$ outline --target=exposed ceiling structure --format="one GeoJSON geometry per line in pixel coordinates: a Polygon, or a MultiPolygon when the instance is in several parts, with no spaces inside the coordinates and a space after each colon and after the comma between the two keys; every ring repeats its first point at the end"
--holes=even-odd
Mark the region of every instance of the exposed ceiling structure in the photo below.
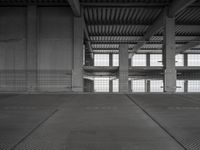
{"type": "Polygon", "coordinates": [[[165,8],[168,7],[175,14],[176,22],[176,48],[177,53],[200,53],[200,0],[0,0],[0,6],[15,5],[20,5],[35,4],[43,6],[71,6],[75,16],[79,16],[83,15],[85,22],[85,41],[88,52],[101,53],[118,53],[119,45],[121,43],[128,43],[129,45],[130,52],[141,53],[162,53],[163,37],[163,29],[161,25],[154,25],[159,21],[165,8]]]}
{"type": "Polygon", "coordinates": [[[156,28],[154,32],[148,38],[144,38],[146,34],[149,34],[150,30],[148,30],[152,27],[162,14],[165,8],[173,6],[172,11],[175,11],[176,25],[176,41],[177,53],[200,53],[200,32],[200,1],[183,0],[127,0],[79,0],[84,9],[84,16],[87,29],[89,37],[89,41],[91,42],[92,51],[96,53],[118,53],[119,45],[121,43],[128,43],[130,51],[131,53],[137,46],[137,53],[162,53],[163,34],[163,30],[162,26],[158,29],[156,28]],[[177,1],[182,3],[183,7],[178,8],[181,4],[176,4],[177,1]]]}

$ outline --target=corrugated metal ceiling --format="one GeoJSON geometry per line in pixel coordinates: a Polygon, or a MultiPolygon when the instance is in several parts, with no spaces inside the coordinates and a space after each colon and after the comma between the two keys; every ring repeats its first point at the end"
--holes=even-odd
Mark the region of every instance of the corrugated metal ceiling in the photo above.
{"type": "MultiPolygon", "coordinates": [[[[105,49],[109,50],[114,44],[118,46],[120,42],[126,42],[130,43],[129,47],[132,48],[141,38],[146,32],[149,26],[153,24],[163,10],[163,8],[173,2],[173,0],[80,0],[80,2],[83,7],[83,13],[87,27],[89,35],[89,40],[91,40],[92,46],[94,48],[105,49]]],[[[193,40],[197,37],[200,37],[200,1],[196,0],[196,2],[189,7],[183,10],[176,15],[176,36],[177,34],[176,40],[183,41],[188,41],[193,40]]],[[[21,4],[30,4],[53,5],[61,5],[68,6],[68,0],[0,0],[0,4],[12,4],[16,5],[21,4]]],[[[158,30],[154,36],[149,39],[155,42],[149,42],[140,49],[148,49],[152,52],[152,48],[160,48],[162,44],[161,42],[163,39],[163,29],[158,30]]]]}
{"type": "Polygon", "coordinates": [[[141,3],[169,3],[173,0],[80,0],[81,3],[104,3],[102,2],[108,3],[112,3],[116,2],[121,3],[130,3],[134,2],[141,3]]]}
{"type": "MultiPolygon", "coordinates": [[[[88,3],[99,3],[94,7],[90,7],[85,4],[84,13],[85,21],[87,25],[87,29],[90,36],[90,40],[92,41],[92,46],[96,52],[98,48],[101,52],[104,48],[105,50],[116,49],[119,45],[119,43],[124,42],[131,43],[130,48],[133,48],[137,41],[141,39],[141,37],[145,34],[147,30],[155,21],[163,10],[163,7],[102,7],[98,7],[98,4],[103,3],[116,3],[114,4],[121,3],[146,3],[147,5],[151,3],[159,3],[168,4],[172,2],[171,0],[133,0],[135,1],[129,0],[81,0],[81,3],[87,4],[88,3]],[[112,47],[114,43],[114,48],[112,47]]],[[[188,41],[193,40],[200,35],[200,11],[199,2],[195,2],[199,5],[196,6],[194,5],[183,10],[176,15],[176,40],[182,41],[182,44],[188,41]]],[[[151,50],[154,49],[162,49],[162,44],[157,43],[153,44],[145,44],[141,49],[151,50]]],[[[159,29],[155,34],[156,36],[151,37],[150,40],[157,41],[163,41],[163,29],[159,29]]],[[[175,46],[180,46],[180,43],[175,46]]]]}

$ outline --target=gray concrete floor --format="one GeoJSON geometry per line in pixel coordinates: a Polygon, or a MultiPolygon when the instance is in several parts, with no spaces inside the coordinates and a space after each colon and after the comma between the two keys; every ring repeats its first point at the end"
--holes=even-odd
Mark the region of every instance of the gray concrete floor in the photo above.
{"type": "Polygon", "coordinates": [[[82,94],[55,95],[0,95],[0,150],[87,150],[182,150],[186,149],[191,150],[200,150],[200,95],[177,95],[155,94],[138,95],[108,94],[82,94]]]}

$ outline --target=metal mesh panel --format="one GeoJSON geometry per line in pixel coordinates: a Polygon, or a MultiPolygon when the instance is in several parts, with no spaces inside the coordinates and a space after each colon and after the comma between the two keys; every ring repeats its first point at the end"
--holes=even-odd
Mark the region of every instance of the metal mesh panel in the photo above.
{"type": "Polygon", "coordinates": [[[176,87],[176,92],[184,92],[184,80],[177,80],[176,83],[177,89],[176,87]]]}
{"type": "Polygon", "coordinates": [[[177,66],[184,66],[184,55],[183,54],[179,54],[175,56],[176,63],[174,64],[177,66]]]}
{"type": "Polygon", "coordinates": [[[150,54],[150,66],[163,66],[162,61],[162,54],[150,54]]]}
{"type": "Polygon", "coordinates": [[[163,80],[151,80],[150,83],[150,92],[163,92],[163,80]]]}
{"type": "Polygon", "coordinates": [[[113,63],[112,61],[113,65],[114,66],[119,66],[119,54],[113,54],[113,63]]]}
{"type": "MultiPolygon", "coordinates": [[[[164,92],[163,82],[164,76],[164,68],[162,64],[162,54],[150,54],[150,67],[149,64],[149,56],[148,58],[144,57],[139,57],[139,54],[138,57],[138,61],[136,58],[131,61],[136,60],[140,67],[130,67],[128,73],[129,79],[134,80],[135,83],[129,84],[129,89],[131,89],[133,93],[134,92],[164,92]],[[144,89],[140,89],[142,85],[138,84],[136,80],[144,80],[145,82],[143,88],[144,89]],[[147,60],[148,59],[148,67],[140,66],[142,63],[146,64],[147,60]]],[[[176,91],[174,92],[200,92],[200,88],[199,90],[200,84],[200,71],[198,65],[200,65],[200,55],[196,54],[179,54],[175,56],[176,62],[176,68],[177,74],[176,87],[176,91]]],[[[110,68],[106,68],[104,73],[104,71],[93,72],[95,73],[102,77],[107,77],[111,75],[120,78],[120,70],[116,70],[116,72],[112,73],[111,72],[110,68]]],[[[120,84],[119,82],[119,88],[124,89],[126,89],[123,91],[130,92],[125,88],[127,87],[126,83],[127,79],[126,75],[123,72],[121,75],[121,80],[125,81],[120,84]],[[125,77],[123,80],[123,76],[125,77]]],[[[115,92],[114,85],[116,83],[112,83],[112,88],[109,90],[117,93],[117,89],[115,92]]],[[[136,57],[137,55],[138,54],[133,55],[136,57]]],[[[114,62],[114,58],[113,56],[113,60],[114,62]]]]}
{"type": "Polygon", "coordinates": [[[119,92],[119,79],[115,79],[112,81],[112,85],[113,87],[112,86],[113,92],[119,92]]]}
{"type": "Polygon", "coordinates": [[[109,66],[109,54],[95,54],[94,57],[94,66],[109,66]]]}
{"type": "Polygon", "coordinates": [[[145,92],[145,89],[146,85],[145,84],[145,80],[132,80],[131,85],[132,92],[145,92]]]}
{"type": "Polygon", "coordinates": [[[146,54],[134,54],[132,58],[132,64],[131,62],[132,66],[146,66],[146,54]]]}
{"type": "Polygon", "coordinates": [[[200,92],[200,80],[188,80],[188,92],[200,92]]]}
{"type": "MultiPolygon", "coordinates": [[[[194,69],[197,67],[189,67],[187,68],[191,68],[190,69],[182,71],[178,71],[177,75],[177,79],[180,80],[184,81],[184,92],[200,92],[200,73],[199,69],[194,69]]],[[[177,86],[179,86],[178,83],[177,86]]]]}
{"type": "Polygon", "coordinates": [[[200,54],[188,54],[188,66],[200,66],[200,54]]]}
{"type": "Polygon", "coordinates": [[[104,77],[100,78],[102,77],[98,77],[94,79],[94,92],[109,92],[109,78],[108,77],[104,77]]]}

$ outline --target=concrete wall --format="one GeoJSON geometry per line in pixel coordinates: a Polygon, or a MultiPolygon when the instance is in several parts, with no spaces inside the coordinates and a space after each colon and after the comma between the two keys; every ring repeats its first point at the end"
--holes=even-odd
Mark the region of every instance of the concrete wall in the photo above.
{"type": "Polygon", "coordinates": [[[39,84],[40,90],[45,90],[58,91],[56,90],[66,91],[71,90],[71,76],[70,74],[72,69],[73,47],[73,15],[71,9],[63,7],[58,8],[54,7],[40,7],[39,10],[39,32],[38,55],[38,68],[40,71],[39,80],[39,84]]]}
{"type": "Polygon", "coordinates": [[[26,16],[26,9],[24,8],[7,8],[1,7],[0,10],[0,69],[25,69],[26,55],[26,28],[25,24],[26,24],[25,20],[26,16]],[[12,10],[12,11],[9,10],[13,9],[12,10]]]}
{"type": "Polygon", "coordinates": [[[42,69],[64,70],[68,69],[70,70],[72,69],[72,65],[73,33],[73,16],[71,10],[72,9],[66,9],[65,7],[57,8],[53,7],[51,8],[47,8],[43,7],[39,9],[39,45],[39,61],[38,68],[44,70],[42,69]]]}
{"type": "MultiPolygon", "coordinates": [[[[71,8],[65,7],[37,7],[37,14],[38,34],[37,41],[37,60],[37,90],[42,91],[67,91],[71,90],[71,77],[73,57],[73,16],[71,8]]],[[[27,82],[26,78],[27,74],[27,37],[27,7],[0,7],[0,91],[27,91],[27,82]]]]}
{"type": "Polygon", "coordinates": [[[20,70],[24,70],[26,67],[26,8],[21,7],[17,8],[1,7],[0,10],[0,90],[3,91],[10,91],[20,90],[20,91],[25,89],[25,81],[26,77],[25,73],[20,70]],[[19,88],[16,88],[17,80],[20,80],[19,88]]]}

